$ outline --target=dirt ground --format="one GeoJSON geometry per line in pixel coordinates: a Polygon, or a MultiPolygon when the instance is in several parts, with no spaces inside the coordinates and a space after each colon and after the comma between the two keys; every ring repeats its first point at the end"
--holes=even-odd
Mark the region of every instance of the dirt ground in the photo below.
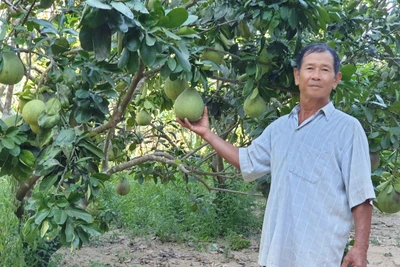
{"type": "MultiPolygon", "coordinates": [[[[95,267],[109,266],[118,267],[122,266],[143,267],[200,267],[204,266],[215,267],[260,267],[257,263],[258,251],[258,237],[251,241],[251,246],[247,249],[239,251],[232,251],[226,248],[222,239],[219,243],[205,245],[201,248],[195,247],[197,245],[190,243],[184,244],[162,243],[158,240],[154,238],[137,238],[132,240],[122,233],[116,232],[112,232],[105,235],[99,240],[94,242],[89,246],[84,247],[80,250],[72,253],[67,250],[63,249],[58,252],[62,257],[59,266],[68,267],[95,267]]],[[[388,215],[375,210],[374,211],[368,256],[369,266],[396,267],[400,267],[400,213],[388,215]]]]}

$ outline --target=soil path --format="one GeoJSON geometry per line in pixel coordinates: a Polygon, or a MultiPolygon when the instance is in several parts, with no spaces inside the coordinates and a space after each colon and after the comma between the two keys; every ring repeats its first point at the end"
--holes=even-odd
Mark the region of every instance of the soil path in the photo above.
{"type": "MultiPolygon", "coordinates": [[[[148,238],[137,238],[132,240],[122,233],[116,232],[110,232],[98,240],[76,252],[71,253],[67,250],[63,249],[58,252],[62,258],[59,266],[66,267],[98,267],[107,266],[118,267],[122,266],[145,267],[200,267],[204,266],[215,267],[260,267],[257,263],[258,251],[258,240],[252,240],[250,248],[239,251],[230,251],[224,245],[223,239],[217,244],[208,244],[201,248],[201,249],[190,243],[186,244],[162,243],[156,239],[148,238]]],[[[369,250],[368,255],[369,266],[394,267],[400,267],[400,213],[388,215],[374,210],[369,250]]]]}

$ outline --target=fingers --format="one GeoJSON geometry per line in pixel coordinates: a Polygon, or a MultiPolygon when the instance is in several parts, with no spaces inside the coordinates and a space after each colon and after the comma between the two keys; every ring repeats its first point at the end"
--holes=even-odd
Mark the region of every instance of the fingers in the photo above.
{"type": "Polygon", "coordinates": [[[203,117],[207,117],[208,119],[208,109],[206,105],[205,104],[203,111],[203,117]]]}
{"type": "Polygon", "coordinates": [[[341,266],[342,267],[348,267],[348,266],[350,263],[350,261],[345,257],[341,266]]]}
{"type": "Polygon", "coordinates": [[[185,120],[184,118],[185,124],[186,126],[184,127],[186,127],[191,130],[192,130],[193,126],[192,125],[186,117],[185,120]]]}
{"type": "Polygon", "coordinates": [[[192,128],[192,124],[189,122],[187,118],[186,118],[182,121],[180,118],[176,117],[176,121],[182,126],[186,128],[190,129],[192,128]]]}

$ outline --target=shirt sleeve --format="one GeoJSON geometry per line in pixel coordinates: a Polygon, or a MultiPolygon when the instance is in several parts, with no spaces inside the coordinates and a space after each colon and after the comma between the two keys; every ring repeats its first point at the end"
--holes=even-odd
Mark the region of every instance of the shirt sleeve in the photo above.
{"type": "Polygon", "coordinates": [[[255,180],[271,172],[271,128],[269,125],[263,132],[260,136],[252,141],[251,145],[245,148],[239,148],[239,158],[240,168],[243,178],[246,182],[250,182],[255,180]]]}
{"type": "Polygon", "coordinates": [[[375,194],[371,178],[371,167],[368,142],[364,131],[361,125],[357,120],[353,125],[352,134],[350,134],[350,138],[347,143],[342,155],[341,167],[342,171],[342,175],[349,204],[350,209],[368,200],[375,199],[375,194]]]}

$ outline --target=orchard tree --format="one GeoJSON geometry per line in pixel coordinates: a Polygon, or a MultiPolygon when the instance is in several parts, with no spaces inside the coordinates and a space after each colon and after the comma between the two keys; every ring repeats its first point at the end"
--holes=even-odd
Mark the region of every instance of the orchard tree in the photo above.
{"type": "MultiPolygon", "coordinates": [[[[0,76],[3,120],[0,124],[0,176],[8,176],[15,187],[16,216],[20,217],[22,237],[30,247],[39,240],[47,240],[57,248],[62,245],[79,248],[93,236],[97,236],[108,230],[109,214],[96,210],[96,201],[105,183],[116,173],[127,171],[140,183],[150,180],[165,183],[179,179],[195,178],[211,191],[241,193],[227,189],[227,179],[240,179],[240,174],[197,138],[181,128],[175,121],[174,105],[187,87],[199,93],[208,109],[212,128],[223,138],[240,146],[247,145],[273,120],[288,113],[298,102],[299,93],[293,79],[296,54],[308,43],[326,42],[340,54],[343,78],[331,97],[336,107],[358,118],[361,122],[369,138],[373,167],[372,178],[379,194],[377,206],[384,212],[400,211],[399,161],[400,111],[400,17],[399,0],[311,0],[285,1],[169,0],[124,1],[108,0],[67,1],[51,0],[3,0],[0,5],[0,76]]],[[[267,197],[269,181],[267,176],[258,180],[259,189],[267,197]]]]}

